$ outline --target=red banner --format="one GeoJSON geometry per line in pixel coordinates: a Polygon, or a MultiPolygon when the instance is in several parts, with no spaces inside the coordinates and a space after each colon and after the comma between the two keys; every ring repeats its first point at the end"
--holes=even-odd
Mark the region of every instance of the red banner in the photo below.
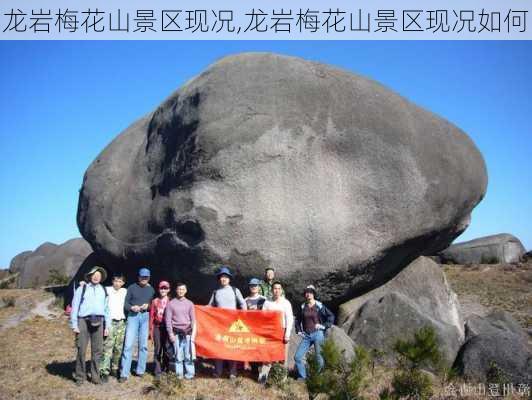
{"type": "Polygon", "coordinates": [[[256,362],[271,362],[284,360],[285,355],[283,339],[284,333],[282,326],[282,313],[277,311],[237,310],[195,305],[197,332],[195,341],[196,349],[196,354],[200,357],[215,359],[256,362]]]}

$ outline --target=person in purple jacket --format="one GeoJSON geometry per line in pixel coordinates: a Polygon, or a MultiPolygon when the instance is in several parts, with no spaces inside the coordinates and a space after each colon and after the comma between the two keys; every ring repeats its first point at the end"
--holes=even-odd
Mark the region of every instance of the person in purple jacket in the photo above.
{"type": "Polygon", "coordinates": [[[175,353],[175,362],[176,374],[179,378],[192,379],[195,374],[195,368],[194,364],[195,356],[195,347],[194,343],[196,330],[194,304],[186,298],[187,288],[184,283],[179,282],[176,286],[176,297],[170,301],[166,307],[165,314],[165,319],[168,336],[169,341],[174,345],[175,353]]]}

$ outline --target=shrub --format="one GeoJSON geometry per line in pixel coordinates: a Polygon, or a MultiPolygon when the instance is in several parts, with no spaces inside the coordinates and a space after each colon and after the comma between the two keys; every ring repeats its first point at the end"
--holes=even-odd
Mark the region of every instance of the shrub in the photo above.
{"type": "Polygon", "coordinates": [[[49,276],[46,282],[46,285],[66,285],[69,283],[70,279],[68,276],[61,272],[56,268],[52,268],[51,270],[50,268],[49,276]]]}
{"type": "Polygon", "coordinates": [[[14,307],[16,302],[16,301],[15,297],[11,296],[3,296],[2,299],[3,307],[14,307]]]}
{"type": "Polygon", "coordinates": [[[166,397],[173,397],[179,395],[183,388],[183,382],[179,379],[175,373],[163,373],[157,378],[153,382],[153,386],[148,386],[144,391],[145,394],[147,394],[154,391],[166,397]]]}
{"type": "Polygon", "coordinates": [[[273,363],[268,375],[266,385],[268,387],[276,387],[282,390],[286,389],[288,372],[286,368],[280,363],[273,363]]]}
{"type": "Polygon", "coordinates": [[[402,397],[420,399],[429,399],[433,395],[431,378],[419,369],[423,366],[430,367],[441,370],[442,360],[436,333],[433,327],[429,326],[425,326],[416,332],[413,339],[408,341],[398,340],[395,344],[394,349],[398,354],[398,360],[401,371],[395,373],[392,382],[393,391],[391,395],[397,399],[402,397]]]}
{"type": "Polygon", "coordinates": [[[500,262],[498,257],[494,256],[489,256],[484,254],[481,258],[481,264],[497,264],[500,262]]]}
{"type": "Polygon", "coordinates": [[[507,375],[498,365],[495,361],[490,361],[488,370],[486,374],[487,381],[490,383],[496,384],[500,387],[507,384],[511,381],[507,375]]]}
{"type": "Polygon", "coordinates": [[[404,397],[419,400],[429,399],[433,394],[431,378],[426,374],[416,368],[416,369],[404,371],[394,374],[392,385],[394,391],[393,396],[398,399],[404,397]]]}
{"type": "Polygon", "coordinates": [[[363,399],[362,392],[369,384],[368,374],[371,358],[368,351],[361,346],[355,347],[355,358],[350,363],[346,360],[345,356],[331,339],[326,339],[322,346],[322,356],[324,360],[324,368],[320,372],[316,357],[312,356],[308,358],[308,370],[306,384],[310,399],[316,398],[318,394],[323,393],[331,400],[348,400],[363,399]]]}

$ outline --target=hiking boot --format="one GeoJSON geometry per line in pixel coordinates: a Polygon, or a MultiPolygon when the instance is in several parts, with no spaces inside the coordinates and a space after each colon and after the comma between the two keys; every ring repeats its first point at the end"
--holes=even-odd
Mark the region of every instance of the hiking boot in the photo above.
{"type": "Polygon", "coordinates": [[[101,383],[104,383],[102,384],[108,383],[109,379],[109,375],[105,374],[101,376],[101,383]]]}

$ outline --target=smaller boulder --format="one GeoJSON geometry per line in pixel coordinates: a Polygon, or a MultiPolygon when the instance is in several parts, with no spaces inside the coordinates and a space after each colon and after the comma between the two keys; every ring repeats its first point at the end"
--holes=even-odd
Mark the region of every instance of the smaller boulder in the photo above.
{"type": "Polygon", "coordinates": [[[478,382],[490,382],[495,374],[499,375],[503,381],[510,382],[514,384],[532,384],[532,353],[528,346],[526,333],[509,313],[497,311],[492,313],[485,317],[473,316],[466,322],[466,341],[460,350],[454,365],[466,379],[478,382]]]}
{"type": "Polygon", "coordinates": [[[355,344],[353,340],[349,336],[346,332],[337,326],[334,325],[326,331],[326,338],[332,340],[343,354],[348,362],[351,362],[355,357],[355,344]]]}
{"type": "Polygon", "coordinates": [[[463,320],[460,315],[457,296],[450,288],[443,272],[439,266],[427,257],[420,257],[413,262],[386,284],[348,302],[341,305],[339,310],[338,323],[354,342],[369,349],[377,349],[385,352],[384,361],[390,364],[396,359],[392,348],[398,339],[406,340],[412,337],[416,331],[428,325],[435,329],[439,341],[444,365],[451,366],[464,340],[463,320]]]}
{"type": "Polygon", "coordinates": [[[523,259],[525,253],[525,249],[519,239],[510,234],[499,234],[488,236],[452,245],[438,254],[442,263],[465,264],[486,264],[509,263],[516,263],[523,259]]]}

